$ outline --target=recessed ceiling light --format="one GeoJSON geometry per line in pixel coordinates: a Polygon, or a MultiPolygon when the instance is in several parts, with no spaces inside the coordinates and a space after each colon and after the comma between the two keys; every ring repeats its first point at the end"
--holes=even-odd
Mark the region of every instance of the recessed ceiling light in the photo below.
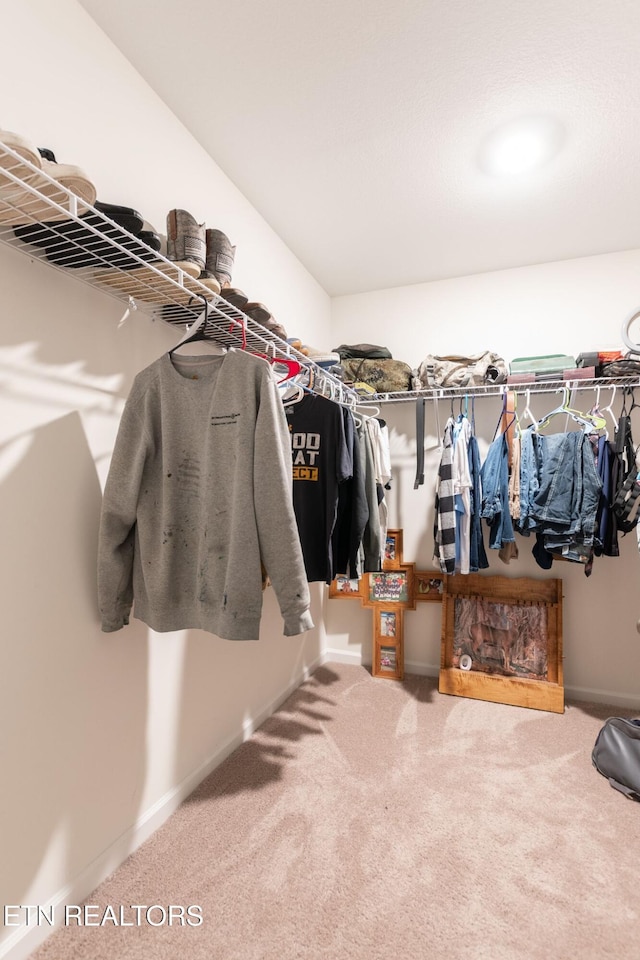
{"type": "Polygon", "coordinates": [[[524,175],[543,165],[559,151],[563,137],[562,125],[552,117],[525,117],[504,124],[492,131],[482,143],[479,156],[480,167],[492,176],[515,177],[524,175]]]}

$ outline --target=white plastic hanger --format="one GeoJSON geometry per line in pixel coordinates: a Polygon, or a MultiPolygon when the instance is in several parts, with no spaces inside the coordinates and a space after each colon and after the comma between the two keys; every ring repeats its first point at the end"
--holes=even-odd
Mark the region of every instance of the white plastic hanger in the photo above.
{"type": "Polygon", "coordinates": [[[530,389],[526,389],[525,394],[525,408],[523,412],[523,418],[528,417],[532,422],[532,426],[534,430],[537,430],[538,426],[536,417],[533,414],[530,408],[530,397],[531,393],[530,389]]]}
{"type": "Polygon", "coordinates": [[[559,414],[566,414],[568,422],[569,417],[583,426],[585,432],[589,433],[595,430],[603,430],[606,426],[606,419],[597,415],[593,416],[574,409],[569,406],[569,388],[563,385],[563,403],[538,420],[535,429],[539,430],[545,427],[553,417],[559,414]]]}
{"type": "Polygon", "coordinates": [[[618,429],[618,420],[612,408],[613,403],[615,399],[617,389],[616,385],[612,385],[612,395],[609,404],[604,408],[603,413],[609,413],[611,417],[614,431],[618,429]]]}

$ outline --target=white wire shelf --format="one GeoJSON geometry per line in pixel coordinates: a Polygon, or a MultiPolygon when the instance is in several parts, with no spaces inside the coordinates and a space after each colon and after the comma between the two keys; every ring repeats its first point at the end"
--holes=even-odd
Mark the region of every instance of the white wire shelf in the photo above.
{"type": "Polygon", "coordinates": [[[209,315],[204,332],[206,337],[226,347],[240,347],[278,359],[295,360],[312,371],[312,390],[353,407],[360,401],[357,394],[339,379],[207,287],[97,209],[83,196],[78,195],[0,140],[0,241],[56,270],[63,270],[77,280],[119,301],[132,310],[137,310],[169,324],[190,325],[201,315],[206,301],[209,306],[209,315]]]}
{"type": "Polygon", "coordinates": [[[542,380],[526,382],[492,384],[469,387],[436,387],[417,390],[361,395],[358,402],[358,406],[377,406],[382,403],[399,403],[414,402],[420,399],[434,400],[449,399],[463,399],[467,397],[489,397],[502,396],[508,391],[523,394],[528,391],[532,393],[556,393],[567,387],[570,391],[592,391],[600,389],[634,388],[640,386],[640,378],[634,377],[609,377],[542,380]]]}

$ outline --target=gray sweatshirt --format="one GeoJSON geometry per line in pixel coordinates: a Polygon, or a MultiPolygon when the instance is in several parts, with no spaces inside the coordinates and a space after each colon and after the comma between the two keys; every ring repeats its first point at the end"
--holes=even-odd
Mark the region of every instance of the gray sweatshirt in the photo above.
{"type": "Polygon", "coordinates": [[[309,592],[292,501],[292,457],[286,418],[269,363],[240,349],[220,355],[185,356],[165,354],[136,376],[122,415],[103,498],[98,555],[98,593],[103,632],[116,631],[128,623],[133,602],[135,616],[158,632],[199,628],[229,640],[258,640],[262,603],[261,562],[272,582],[284,620],[284,635],[291,636],[312,628],[309,592]]]}

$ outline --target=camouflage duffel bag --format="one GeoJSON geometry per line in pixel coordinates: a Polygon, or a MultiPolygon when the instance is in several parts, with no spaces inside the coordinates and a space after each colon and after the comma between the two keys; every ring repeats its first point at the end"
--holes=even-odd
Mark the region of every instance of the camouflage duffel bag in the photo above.
{"type": "Polygon", "coordinates": [[[355,385],[359,383],[367,384],[375,393],[390,393],[411,390],[412,368],[406,363],[392,359],[373,359],[353,358],[341,360],[341,365],[344,370],[344,380],[355,385]]]}

